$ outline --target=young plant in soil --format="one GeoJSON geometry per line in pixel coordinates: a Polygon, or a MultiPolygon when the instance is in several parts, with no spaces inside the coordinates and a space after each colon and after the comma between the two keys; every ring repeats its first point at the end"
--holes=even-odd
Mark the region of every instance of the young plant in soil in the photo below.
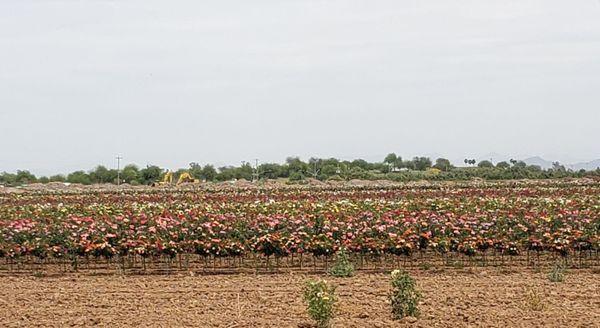
{"type": "Polygon", "coordinates": [[[555,263],[552,269],[549,273],[548,275],[548,279],[552,282],[563,282],[565,278],[566,273],[566,269],[563,265],[559,263],[555,263]]]}
{"type": "Polygon", "coordinates": [[[546,303],[542,294],[542,293],[535,289],[531,288],[532,289],[526,289],[525,292],[525,302],[528,308],[534,311],[542,311],[547,308],[546,307],[546,303]]]}
{"type": "Polygon", "coordinates": [[[391,274],[392,291],[390,297],[393,319],[398,320],[408,316],[413,317],[418,317],[420,313],[418,307],[418,302],[422,297],[420,293],[416,288],[416,281],[408,273],[402,270],[394,270],[391,274]]]}
{"type": "Polygon", "coordinates": [[[344,248],[343,248],[338,251],[336,255],[334,264],[328,272],[331,275],[337,277],[349,277],[353,276],[355,272],[355,268],[349,257],[349,256],[344,248]]]}
{"type": "Polygon", "coordinates": [[[307,304],[307,311],[309,315],[315,322],[318,328],[324,328],[329,327],[335,311],[335,306],[337,299],[335,295],[335,286],[329,284],[324,280],[319,280],[315,281],[311,280],[306,282],[303,293],[304,300],[307,304]]]}

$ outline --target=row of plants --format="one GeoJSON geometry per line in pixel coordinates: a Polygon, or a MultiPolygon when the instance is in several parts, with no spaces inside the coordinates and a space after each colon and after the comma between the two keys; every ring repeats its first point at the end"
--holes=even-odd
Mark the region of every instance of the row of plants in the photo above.
{"type": "MultiPolygon", "coordinates": [[[[216,257],[241,256],[254,253],[269,257],[283,257],[296,254],[311,254],[317,256],[329,256],[342,247],[353,253],[376,255],[391,254],[409,256],[417,252],[432,251],[442,254],[453,252],[468,255],[495,253],[515,255],[530,251],[539,252],[550,251],[565,256],[577,252],[596,251],[600,250],[600,193],[598,188],[578,187],[541,190],[534,188],[518,190],[476,189],[429,190],[408,192],[404,190],[364,191],[322,191],[305,198],[301,192],[287,194],[276,191],[258,195],[220,193],[211,195],[186,194],[176,195],[167,194],[139,195],[128,200],[118,200],[118,194],[104,199],[78,195],[63,198],[65,203],[40,202],[15,206],[5,203],[0,206],[0,257],[35,256],[39,258],[73,256],[113,257],[133,254],[143,256],[165,255],[173,257],[184,252],[216,257]]],[[[62,197],[42,195],[40,199],[62,197]]]]}
{"type": "Polygon", "coordinates": [[[8,195],[0,197],[0,257],[14,258],[33,255],[37,258],[79,256],[107,258],[128,255],[173,257],[182,253],[216,257],[242,256],[252,253],[268,257],[282,257],[298,254],[329,256],[344,247],[350,253],[376,255],[390,254],[410,256],[416,252],[459,253],[469,256],[491,253],[517,255],[527,252],[552,252],[562,255],[600,251],[600,186],[593,184],[558,182],[554,184],[510,185],[421,189],[409,188],[369,188],[258,190],[231,190],[192,192],[105,193],[85,194],[42,194],[8,195]]]}

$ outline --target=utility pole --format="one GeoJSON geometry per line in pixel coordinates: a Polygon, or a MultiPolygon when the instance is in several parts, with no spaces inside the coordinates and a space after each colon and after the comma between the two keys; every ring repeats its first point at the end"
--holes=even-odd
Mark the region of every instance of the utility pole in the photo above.
{"type": "Polygon", "coordinates": [[[118,156],[116,157],[117,161],[117,185],[120,185],[120,163],[121,159],[124,159],[120,156],[118,156]]]}
{"type": "Polygon", "coordinates": [[[255,159],[255,169],[253,175],[252,182],[258,181],[259,180],[258,163],[258,159],[255,159]]]}
{"type": "Polygon", "coordinates": [[[320,171],[320,169],[318,169],[317,164],[317,160],[315,160],[313,164],[313,170],[312,174],[314,179],[317,179],[318,175],[320,171]]]}

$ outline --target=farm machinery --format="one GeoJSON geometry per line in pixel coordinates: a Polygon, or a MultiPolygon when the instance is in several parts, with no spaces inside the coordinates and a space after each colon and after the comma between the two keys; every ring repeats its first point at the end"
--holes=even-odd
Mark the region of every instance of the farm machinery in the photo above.
{"type": "MultiPolygon", "coordinates": [[[[194,178],[188,172],[184,172],[179,175],[179,176],[175,185],[178,186],[184,183],[197,183],[201,182],[199,180],[194,178]]],[[[164,176],[162,180],[153,184],[153,186],[172,186],[173,184],[173,172],[167,171],[164,176]]]]}

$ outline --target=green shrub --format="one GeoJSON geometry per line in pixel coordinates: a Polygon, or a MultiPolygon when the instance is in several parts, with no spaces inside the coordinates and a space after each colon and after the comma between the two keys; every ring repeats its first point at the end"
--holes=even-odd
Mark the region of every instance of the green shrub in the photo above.
{"type": "Polygon", "coordinates": [[[548,275],[548,279],[552,282],[563,282],[565,278],[566,272],[566,268],[561,264],[557,262],[558,263],[555,263],[552,269],[549,273],[548,275]]]}
{"type": "Polygon", "coordinates": [[[335,296],[335,286],[327,284],[326,280],[321,280],[313,281],[311,280],[306,283],[303,294],[304,300],[307,304],[307,311],[309,315],[316,323],[319,328],[329,327],[331,320],[334,316],[335,304],[337,300],[335,296]]]}
{"type": "Polygon", "coordinates": [[[340,175],[336,174],[337,175],[333,175],[327,178],[327,180],[332,181],[344,181],[344,180],[340,175]]]}
{"type": "Polygon", "coordinates": [[[415,280],[406,272],[402,270],[394,270],[391,274],[392,293],[391,293],[390,298],[393,318],[397,320],[401,319],[407,316],[415,317],[419,316],[418,303],[421,298],[421,294],[416,288],[415,280]]]}
{"type": "Polygon", "coordinates": [[[353,276],[355,272],[355,268],[348,255],[345,249],[341,248],[336,254],[335,261],[332,267],[329,271],[329,274],[336,277],[349,277],[353,276]]]}
{"type": "Polygon", "coordinates": [[[292,172],[289,176],[289,180],[292,181],[301,181],[305,178],[303,174],[299,172],[292,172]]]}

